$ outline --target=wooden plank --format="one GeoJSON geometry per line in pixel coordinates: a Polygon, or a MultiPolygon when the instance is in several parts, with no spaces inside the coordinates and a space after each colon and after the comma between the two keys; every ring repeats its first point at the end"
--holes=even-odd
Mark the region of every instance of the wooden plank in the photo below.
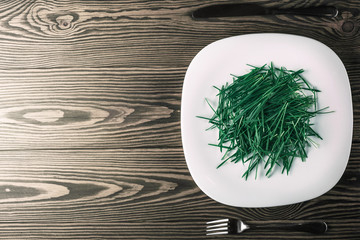
{"type": "MultiPolygon", "coordinates": [[[[2,23],[0,30],[1,35],[0,42],[0,68],[10,69],[35,68],[54,68],[128,66],[146,67],[150,65],[155,66],[175,66],[186,67],[192,58],[201,48],[214,41],[226,37],[242,34],[264,32],[277,32],[303,35],[316,39],[333,48],[346,63],[357,62],[360,49],[358,34],[359,26],[358,18],[354,12],[357,8],[357,1],[330,1],[331,5],[343,6],[342,14],[337,19],[328,19],[312,17],[288,16],[255,16],[231,18],[203,21],[195,21],[190,18],[190,13],[199,7],[222,1],[207,1],[200,3],[193,1],[178,1],[174,2],[152,1],[133,1],[131,5],[126,1],[45,1],[18,1],[0,3],[2,23]],[[344,22],[351,22],[354,26],[350,32],[344,32],[343,27],[344,22]]],[[[292,7],[301,7],[306,5],[295,0],[295,3],[281,4],[272,4],[264,2],[265,6],[292,7]]],[[[325,1],[312,1],[311,5],[318,5],[325,1]]]]}
{"type": "Polygon", "coordinates": [[[151,68],[105,68],[37,70],[28,70],[0,71],[0,124],[0,131],[2,135],[0,142],[0,149],[34,149],[69,148],[99,148],[136,147],[181,146],[180,129],[180,106],[182,83],[185,69],[169,68],[165,69],[153,67],[151,68]]]}
{"type": "MultiPolygon", "coordinates": [[[[192,222],[192,223],[182,220],[175,222],[144,222],[140,223],[128,222],[124,222],[120,221],[116,223],[94,222],[90,221],[84,225],[78,222],[64,223],[51,223],[47,222],[39,224],[35,223],[20,224],[9,223],[0,225],[2,229],[11,231],[3,231],[0,235],[2,239],[16,239],[25,237],[20,233],[27,233],[26,239],[119,239],[169,239],[169,236],[176,236],[175,239],[211,239],[205,235],[205,225],[203,221],[192,222]]],[[[297,233],[282,231],[275,232],[267,230],[249,230],[240,236],[218,236],[217,239],[236,239],[255,240],[302,239],[328,239],[330,238],[335,240],[352,239],[356,240],[358,236],[351,229],[359,225],[359,220],[339,222],[335,220],[328,221],[328,226],[334,234],[316,235],[305,233],[297,233]]],[[[252,224],[263,224],[263,221],[253,221],[252,224]]]]}
{"type": "MultiPolygon", "coordinates": [[[[185,209],[200,210],[210,204],[221,209],[222,205],[216,203],[200,191],[189,174],[181,148],[168,149],[128,150],[123,149],[115,150],[86,150],[62,151],[51,150],[31,151],[1,151],[0,167],[2,170],[0,174],[0,203],[5,207],[4,211],[12,214],[0,216],[0,220],[5,220],[11,218],[14,222],[19,215],[15,216],[16,211],[26,215],[33,213],[35,218],[38,211],[42,213],[38,220],[47,215],[55,221],[65,218],[73,218],[85,220],[90,216],[94,221],[100,211],[113,213],[107,217],[118,217],[124,220],[133,217],[127,213],[135,214],[138,220],[173,220],[185,209]],[[176,209],[177,213],[169,214],[176,209]],[[79,211],[74,210],[79,207],[79,211]]],[[[344,215],[354,215],[358,213],[343,211],[349,208],[360,207],[359,198],[359,175],[360,149],[354,149],[346,171],[344,175],[334,189],[319,198],[303,203],[273,208],[253,209],[242,209],[246,219],[250,218],[255,220],[270,219],[299,219],[328,217],[338,218],[344,215]],[[328,208],[332,205],[337,205],[337,208],[328,208]],[[321,213],[321,209],[327,210],[321,213]]],[[[228,213],[224,211],[219,217],[228,213]]],[[[204,215],[210,216],[211,211],[204,215]]],[[[237,209],[229,206],[228,209],[237,209]]]]}
{"type": "MultiPolygon", "coordinates": [[[[347,231],[351,227],[360,223],[356,220],[360,211],[359,190],[359,149],[355,149],[347,170],[340,182],[329,192],[318,198],[297,204],[268,208],[240,208],[225,206],[210,199],[194,183],[186,167],[181,147],[172,149],[132,150],[121,149],[117,150],[89,150],[63,151],[48,150],[34,151],[2,151],[0,162],[0,201],[2,208],[0,218],[0,237],[5,238],[20,238],[24,232],[27,238],[80,238],[115,237],[127,239],[144,237],[152,239],[157,237],[166,239],[171,234],[176,234],[180,239],[205,238],[203,228],[205,222],[215,218],[238,217],[253,223],[264,223],[264,221],[282,221],[325,220],[331,224],[328,237],[335,240],[345,236],[354,237],[359,233],[347,231]]],[[[281,237],[290,237],[289,233],[265,231],[264,236],[256,234],[259,239],[268,236],[274,239],[281,237]]],[[[315,235],[297,234],[296,236],[303,239],[317,239],[315,235]]],[[[251,233],[244,235],[245,239],[251,239],[251,233]]]]}

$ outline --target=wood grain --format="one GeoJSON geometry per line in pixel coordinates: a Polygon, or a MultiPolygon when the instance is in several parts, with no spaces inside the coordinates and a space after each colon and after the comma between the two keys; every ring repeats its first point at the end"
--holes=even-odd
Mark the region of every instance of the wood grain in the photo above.
{"type": "MultiPolygon", "coordinates": [[[[239,1],[191,0],[167,1],[121,0],[100,1],[96,0],[27,0],[7,0],[0,3],[0,124],[0,239],[210,239],[205,236],[205,222],[216,218],[239,217],[254,225],[269,222],[298,222],[310,220],[325,220],[329,225],[328,234],[316,236],[303,233],[265,231],[250,231],[243,234],[242,239],[360,239],[360,111],[360,3],[356,0],[267,1],[247,1],[265,6],[282,8],[332,5],[339,8],[341,14],[334,19],[287,15],[242,17],[195,20],[189,16],[197,8],[216,3],[226,3],[239,1]],[[334,50],[344,63],[349,76],[353,98],[354,120],[353,146],[346,171],[336,186],[325,194],[312,200],[286,206],[267,208],[237,208],[220,204],[206,196],[195,184],[187,168],[181,143],[180,114],[182,86],[187,67],[194,56],[207,44],[226,37],[259,32],[274,32],[296,34],[319,40],[334,50]]],[[[220,239],[238,239],[232,236],[225,236],[220,239]]]]}
{"type": "Polygon", "coordinates": [[[167,145],[167,147],[181,146],[179,122],[179,117],[182,81],[185,69],[137,68],[96,68],[40,70],[26,70],[0,71],[0,92],[1,96],[0,117],[0,131],[7,137],[0,139],[0,149],[35,149],[70,148],[81,148],[156,147],[160,145],[167,145]]]}
{"type": "MultiPolygon", "coordinates": [[[[308,219],[326,219],[336,231],[346,231],[347,225],[337,223],[345,219],[350,226],[358,224],[358,213],[360,206],[358,202],[359,182],[357,177],[359,160],[350,162],[347,172],[336,187],[326,194],[314,200],[280,207],[268,208],[247,209],[222,206],[210,199],[197,188],[189,174],[180,148],[174,149],[130,150],[123,149],[98,151],[83,150],[69,151],[53,150],[2,152],[0,191],[0,201],[2,208],[0,223],[4,228],[22,229],[31,232],[32,239],[41,236],[34,231],[37,227],[44,229],[42,233],[52,231],[66,231],[69,236],[63,235],[57,237],[71,238],[81,230],[86,231],[90,227],[94,238],[103,231],[100,226],[105,229],[118,229],[109,235],[123,234],[124,238],[136,238],[140,235],[130,236],[129,228],[133,228],[149,237],[167,237],[171,234],[180,234],[183,238],[201,237],[205,221],[215,218],[236,216],[253,223],[263,223],[267,221],[301,221],[308,219]],[[146,232],[141,228],[141,224],[146,224],[146,232]],[[188,232],[187,229],[191,223],[195,224],[188,232]],[[159,229],[168,233],[155,232],[159,229]],[[152,226],[156,228],[148,230],[152,226]],[[107,224],[103,223],[106,218],[107,224]]],[[[306,234],[301,234],[296,236],[305,238],[306,234]]],[[[291,236],[285,232],[283,237],[291,236]]],[[[325,239],[321,236],[317,239],[325,239]]]]}
{"type": "MultiPolygon", "coordinates": [[[[7,4],[2,3],[2,18],[0,48],[2,55],[0,59],[0,65],[8,68],[46,68],[71,67],[147,66],[179,66],[186,67],[193,56],[204,46],[218,39],[239,34],[258,32],[281,32],[297,34],[300,30],[302,34],[322,41],[336,50],[343,60],[356,61],[356,55],[360,52],[358,44],[353,44],[359,30],[358,18],[353,16],[349,11],[357,8],[356,1],[342,1],[339,5],[347,9],[337,20],[309,17],[289,16],[241,17],[233,19],[221,19],[210,21],[194,21],[189,17],[190,11],[209,4],[213,1],[206,1],[202,4],[197,4],[192,1],[171,2],[153,1],[134,1],[129,5],[128,1],[110,1],[105,4],[94,1],[25,1],[17,0],[7,4]],[[345,34],[342,30],[343,21],[351,21],[356,23],[354,30],[345,34]]],[[[314,6],[325,1],[311,1],[314,6]]],[[[292,6],[300,6],[305,5],[298,2],[292,6]]],[[[331,1],[332,6],[339,2],[331,1]]],[[[290,7],[290,3],[284,5],[290,7]]]]}

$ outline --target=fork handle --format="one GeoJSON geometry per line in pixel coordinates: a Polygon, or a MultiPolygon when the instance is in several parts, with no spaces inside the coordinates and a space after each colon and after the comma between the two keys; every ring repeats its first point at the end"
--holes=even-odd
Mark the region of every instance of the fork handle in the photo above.
{"type": "Polygon", "coordinates": [[[326,222],[312,221],[310,222],[299,223],[293,224],[288,224],[282,223],[274,224],[254,225],[250,225],[250,229],[267,229],[269,228],[283,230],[291,230],[305,232],[317,234],[321,234],[326,232],[328,228],[326,222]]]}

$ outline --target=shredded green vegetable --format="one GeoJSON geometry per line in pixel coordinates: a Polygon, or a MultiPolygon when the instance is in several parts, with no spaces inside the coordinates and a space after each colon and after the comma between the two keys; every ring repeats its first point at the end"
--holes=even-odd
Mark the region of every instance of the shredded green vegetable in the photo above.
{"type": "Polygon", "coordinates": [[[252,171],[256,170],[255,179],[257,176],[258,168],[261,162],[265,162],[263,166],[269,178],[276,167],[282,167],[282,172],[288,174],[294,160],[298,158],[305,162],[307,155],[307,150],[312,145],[316,145],[314,138],[323,139],[314,129],[310,120],[319,113],[323,113],[326,108],[318,110],[316,103],[318,90],[312,87],[302,76],[303,70],[294,71],[288,70],[284,67],[278,68],[272,64],[259,67],[252,66],[251,72],[241,76],[233,76],[233,82],[225,85],[220,88],[215,87],[218,91],[218,103],[216,109],[206,100],[214,113],[211,118],[199,117],[209,121],[211,125],[210,129],[218,128],[219,133],[218,144],[209,144],[218,147],[223,154],[222,162],[218,165],[219,169],[225,162],[238,162],[247,163],[247,170],[242,174],[246,180],[252,171]]]}

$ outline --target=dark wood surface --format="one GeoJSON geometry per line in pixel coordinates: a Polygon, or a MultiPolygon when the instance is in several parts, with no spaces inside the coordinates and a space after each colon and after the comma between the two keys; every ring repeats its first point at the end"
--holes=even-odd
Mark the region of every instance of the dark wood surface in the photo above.
{"type": "MultiPolygon", "coordinates": [[[[205,239],[204,222],[218,218],[237,217],[252,223],[295,222],[310,220],[326,220],[330,230],[323,235],[275,231],[248,231],[240,239],[360,239],[360,31],[359,0],[333,1],[328,0],[294,1],[248,1],[271,7],[304,7],[325,4],[337,6],[341,11],[336,19],[288,15],[235,17],[198,21],[191,19],[190,13],[197,8],[215,3],[242,2],[246,1],[183,0],[155,1],[126,0],[108,1],[81,0],[42,1],[5,0],[0,3],[0,239],[205,239]],[[354,127],[352,151],[346,171],[337,185],[327,193],[315,199],[297,204],[268,208],[240,208],[225,206],[210,199],[196,186],[188,171],[183,153],[180,129],[180,105],[183,80],[188,65],[197,52],[209,43],[226,37],[258,32],[268,32],[298,34],[319,40],[334,50],[345,64],[352,88],[354,112],[354,127]]],[[[230,236],[216,239],[238,239],[230,236]]]]}

